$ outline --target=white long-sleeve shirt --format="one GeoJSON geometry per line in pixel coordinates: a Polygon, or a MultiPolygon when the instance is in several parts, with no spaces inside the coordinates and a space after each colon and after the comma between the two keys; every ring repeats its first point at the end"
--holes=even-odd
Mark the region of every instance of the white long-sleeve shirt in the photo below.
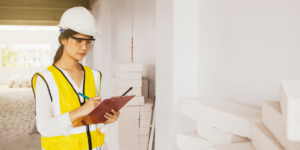
{"type": "MultiPolygon", "coordinates": [[[[39,76],[37,76],[36,87],[35,96],[36,94],[36,119],[37,129],[41,135],[45,137],[58,136],[62,135],[69,136],[69,129],[72,128],[72,123],[69,117],[69,112],[58,116],[54,116],[53,110],[53,106],[51,101],[47,86],[43,79],[39,76]]],[[[83,93],[83,81],[82,79],[81,87],[78,87],[77,85],[65,70],[59,68],[65,75],[66,77],[70,82],[78,94],[79,92],[83,93]]],[[[102,123],[98,124],[97,125],[97,129],[98,127],[101,133],[105,133],[107,129],[107,126],[102,123]]],[[[79,96],[80,97],[80,101],[82,102],[84,101],[83,97],[79,96]]]]}

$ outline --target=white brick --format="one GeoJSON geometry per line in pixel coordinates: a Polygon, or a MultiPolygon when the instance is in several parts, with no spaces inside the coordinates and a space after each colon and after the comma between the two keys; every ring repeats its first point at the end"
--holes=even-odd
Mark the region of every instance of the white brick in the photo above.
{"type": "Polygon", "coordinates": [[[132,128],[130,129],[119,129],[119,135],[120,137],[125,136],[136,136],[140,135],[139,131],[141,130],[138,128],[132,128]]]}
{"type": "MultiPolygon", "coordinates": [[[[121,144],[120,146],[120,150],[139,150],[140,149],[139,144],[121,144]]],[[[103,150],[107,150],[109,149],[105,149],[103,150]]]]}
{"type": "Polygon", "coordinates": [[[142,72],[126,72],[116,71],[115,74],[117,76],[114,76],[118,79],[142,79],[142,72]]]}
{"type": "Polygon", "coordinates": [[[138,121],[119,121],[119,129],[123,129],[134,128],[139,128],[139,125],[140,121],[136,120],[138,121]]]}
{"type": "Polygon", "coordinates": [[[134,112],[139,113],[140,107],[141,106],[124,106],[120,111],[121,113],[134,112]]]}
{"type": "Polygon", "coordinates": [[[141,88],[142,86],[142,81],[141,79],[131,80],[127,80],[117,79],[116,77],[116,84],[118,87],[125,88],[131,88],[129,87],[137,88],[141,88]]]}
{"type": "Polygon", "coordinates": [[[251,133],[250,130],[251,130],[250,123],[253,122],[261,122],[261,110],[245,106],[230,102],[222,100],[209,98],[202,98],[200,99],[184,99],[180,100],[181,112],[185,115],[196,120],[217,128],[224,131],[237,135],[250,138],[251,133]]]}
{"type": "Polygon", "coordinates": [[[125,106],[133,106],[140,105],[144,105],[145,100],[143,96],[135,96],[133,99],[128,102],[125,106]]]}
{"type": "MultiPolygon", "coordinates": [[[[121,96],[122,95],[130,88],[125,87],[127,88],[121,88],[115,85],[114,87],[113,85],[113,92],[116,93],[116,94],[121,96]]],[[[142,94],[141,89],[143,88],[131,88],[133,89],[129,91],[126,95],[131,95],[142,96],[142,94]]]]}
{"type": "Polygon", "coordinates": [[[139,113],[133,112],[129,112],[127,113],[121,113],[119,117],[120,120],[139,120],[140,116],[139,117],[139,113]]]}
{"type": "Polygon", "coordinates": [[[112,84],[113,86],[116,85],[116,80],[115,76],[112,76],[111,80],[112,78],[112,84]]]}
{"type": "Polygon", "coordinates": [[[143,97],[148,98],[149,96],[149,92],[148,94],[149,89],[148,91],[149,87],[149,83],[148,79],[144,78],[142,78],[142,96],[145,96],[143,97]]]}
{"type": "Polygon", "coordinates": [[[145,127],[150,127],[151,120],[140,120],[140,127],[144,128],[145,127]]]}
{"type": "Polygon", "coordinates": [[[149,135],[140,135],[140,143],[148,143],[149,137],[149,135]]]}
{"type": "Polygon", "coordinates": [[[277,139],[286,150],[300,150],[300,143],[298,142],[292,142],[287,139],[285,135],[285,131],[283,117],[281,113],[280,102],[276,101],[264,101],[262,105],[262,118],[263,122],[265,125],[269,130],[277,139]]]}
{"type": "Polygon", "coordinates": [[[251,129],[252,135],[251,134],[252,139],[252,143],[256,150],[284,150],[284,148],[282,146],[274,136],[266,127],[263,123],[254,123],[251,125],[251,129]]]}
{"type": "Polygon", "coordinates": [[[113,69],[117,71],[128,72],[128,71],[131,72],[142,72],[143,70],[143,64],[141,63],[134,63],[130,62],[126,62],[124,63],[113,63],[113,69]]]}
{"type": "Polygon", "coordinates": [[[209,150],[209,147],[214,146],[216,145],[212,143],[203,138],[198,135],[196,130],[192,131],[191,131],[180,133],[177,134],[177,146],[179,149],[186,150],[209,150]]]}
{"type": "Polygon", "coordinates": [[[243,143],[238,143],[227,145],[223,145],[213,146],[208,150],[255,150],[255,149],[252,144],[251,142],[247,142],[243,143]]]}
{"type": "Polygon", "coordinates": [[[300,80],[283,80],[281,81],[280,90],[280,101],[282,113],[286,128],[286,135],[288,140],[293,141],[300,141],[300,92],[300,80]]]}
{"type": "Polygon", "coordinates": [[[140,150],[147,150],[148,148],[148,143],[140,143],[140,150]]]}
{"type": "Polygon", "coordinates": [[[140,139],[139,140],[139,135],[137,136],[127,136],[119,137],[119,144],[135,144],[139,143],[140,139]]]}
{"type": "Polygon", "coordinates": [[[151,120],[152,116],[152,112],[140,112],[140,119],[143,120],[151,120]]]}
{"type": "Polygon", "coordinates": [[[197,131],[198,135],[202,137],[215,144],[220,145],[232,144],[234,143],[249,142],[250,140],[250,139],[229,133],[218,129],[212,126],[210,126],[198,121],[197,124],[197,131]]]}
{"type": "Polygon", "coordinates": [[[139,128],[139,133],[140,135],[145,134],[149,134],[150,132],[150,127],[141,127],[143,128],[139,128]]]}
{"type": "Polygon", "coordinates": [[[145,98],[145,104],[141,106],[140,107],[140,111],[143,112],[151,112],[152,110],[153,104],[153,100],[149,98],[145,98]]]}

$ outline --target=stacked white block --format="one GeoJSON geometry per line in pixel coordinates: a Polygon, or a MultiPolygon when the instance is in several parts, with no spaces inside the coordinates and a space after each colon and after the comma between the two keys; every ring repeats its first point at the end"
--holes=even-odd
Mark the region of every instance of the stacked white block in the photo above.
{"type": "Polygon", "coordinates": [[[253,146],[251,142],[245,142],[243,143],[237,143],[233,144],[225,145],[212,146],[209,150],[256,150],[253,146]]]}
{"type": "Polygon", "coordinates": [[[187,116],[198,121],[219,129],[239,136],[251,138],[251,123],[256,122],[261,122],[261,110],[241,105],[226,101],[217,99],[207,98],[202,98],[198,99],[184,99],[180,100],[181,113],[187,116]]]}
{"type": "Polygon", "coordinates": [[[291,141],[300,141],[300,127],[299,129],[300,123],[300,80],[283,80],[281,81],[280,90],[280,101],[282,113],[283,116],[286,134],[287,139],[291,141]]]}
{"type": "Polygon", "coordinates": [[[256,150],[284,150],[284,148],[282,146],[274,136],[266,127],[263,123],[253,123],[251,127],[252,137],[252,143],[256,150]]]}
{"type": "Polygon", "coordinates": [[[287,150],[300,150],[300,142],[295,142],[289,141],[285,135],[286,135],[285,129],[285,125],[283,117],[281,113],[280,102],[276,101],[264,101],[262,105],[262,118],[263,122],[265,125],[269,130],[277,139],[283,147],[287,150]]]}
{"type": "Polygon", "coordinates": [[[153,100],[148,99],[148,80],[143,78],[142,77],[143,65],[140,63],[114,63],[113,66],[116,76],[112,78],[113,82],[113,96],[121,96],[125,92],[131,87],[134,88],[128,93],[125,95],[137,95],[130,101],[120,110],[121,114],[119,120],[119,138],[120,150],[146,150],[148,145],[150,126],[152,116],[152,112],[153,100]]]}
{"type": "Polygon", "coordinates": [[[197,131],[198,135],[202,137],[215,144],[220,145],[224,145],[236,143],[248,142],[252,141],[250,139],[229,133],[225,131],[220,130],[212,126],[210,126],[201,122],[198,121],[197,124],[197,131]]]}
{"type": "Polygon", "coordinates": [[[146,98],[145,101],[145,105],[140,106],[140,150],[147,150],[148,143],[149,139],[150,127],[152,115],[153,100],[148,98],[146,98]]]}
{"type": "Polygon", "coordinates": [[[182,150],[210,150],[208,149],[212,146],[213,146],[217,145],[211,142],[210,142],[197,134],[197,131],[193,130],[195,131],[191,131],[180,133],[177,134],[177,147],[182,150]]]}

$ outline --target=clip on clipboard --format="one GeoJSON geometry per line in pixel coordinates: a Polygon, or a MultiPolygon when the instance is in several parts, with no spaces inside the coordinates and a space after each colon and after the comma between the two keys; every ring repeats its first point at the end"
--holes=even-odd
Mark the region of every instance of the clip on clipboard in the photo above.
{"type": "Polygon", "coordinates": [[[93,124],[104,123],[107,119],[103,116],[107,113],[110,113],[113,108],[117,113],[126,103],[127,103],[134,97],[136,96],[134,95],[130,95],[132,96],[125,96],[109,98],[102,101],[87,115],[81,120],[73,126],[73,128],[82,126],[87,125],[93,124]]]}

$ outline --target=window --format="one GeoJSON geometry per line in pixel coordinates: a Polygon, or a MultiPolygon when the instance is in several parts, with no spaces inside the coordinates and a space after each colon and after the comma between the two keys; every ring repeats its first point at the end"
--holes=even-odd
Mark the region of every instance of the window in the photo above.
{"type": "Polygon", "coordinates": [[[15,45],[9,44],[3,44],[1,45],[2,57],[2,67],[46,67],[50,65],[51,65],[51,58],[50,54],[51,46],[50,44],[13,44],[15,45]]]}

